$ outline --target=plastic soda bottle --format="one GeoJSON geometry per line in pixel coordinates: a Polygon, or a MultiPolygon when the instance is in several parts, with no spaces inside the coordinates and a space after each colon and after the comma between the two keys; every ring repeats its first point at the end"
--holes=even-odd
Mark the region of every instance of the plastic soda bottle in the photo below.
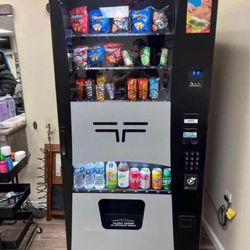
{"type": "Polygon", "coordinates": [[[126,188],[129,187],[129,167],[127,163],[128,162],[120,162],[118,169],[118,187],[122,188],[126,188]]]}
{"type": "Polygon", "coordinates": [[[84,181],[84,185],[85,189],[90,189],[94,187],[95,185],[95,167],[94,163],[87,163],[86,165],[85,163],[84,176],[85,176],[84,181]]]}
{"type": "Polygon", "coordinates": [[[105,186],[105,179],[104,174],[105,170],[105,166],[104,162],[96,162],[95,165],[95,189],[103,189],[105,186]]]}
{"type": "Polygon", "coordinates": [[[74,166],[74,183],[73,183],[75,191],[76,190],[85,188],[84,187],[84,164],[78,164],[74,166]]]}
{"type": "Polygon", "coordinates": [[[111,189],[115,189],[116,188],[118,183],[117,182],[117,166],[116,162],[108,162],[106,166],[106,184],[107,188],[111,189]]]}
{"type": "Polygon", "coordinates": [[[171,169],[169,168],[165,168],[163,171],[163,189],[166,190],[170,190],[171,188],[171,169]]]}

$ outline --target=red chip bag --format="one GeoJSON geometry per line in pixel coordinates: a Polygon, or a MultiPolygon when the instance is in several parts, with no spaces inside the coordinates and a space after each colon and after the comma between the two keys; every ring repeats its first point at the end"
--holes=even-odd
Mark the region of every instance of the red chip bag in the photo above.
{"type": "Polygon", "coordinates": [[[121,59],[121,51],[123,44],[115,43],[107,43],[103,45],[106,53],[106,60],[107,64],[112,65],[119,64],[119,63],[121,59]]]}
{"type": "Polygon", "coordinates": [[[88,23],[88,17],[87,6],[84,6],[80,7],[73,9],[69,11],[70,19],[70,23],[72,28],[74,32],[79,33],[88,33],[89,24],[88,23]]]}

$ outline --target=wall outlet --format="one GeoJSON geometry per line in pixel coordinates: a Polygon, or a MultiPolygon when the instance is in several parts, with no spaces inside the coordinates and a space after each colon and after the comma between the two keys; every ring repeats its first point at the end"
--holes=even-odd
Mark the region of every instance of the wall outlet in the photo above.
{"type": "Polygon", "coordinates": [[[226,190],[225,188],[225,194],[228,198],[229,199],[229,203],[232,203],[232,195],[227,188],[226,190]]]}

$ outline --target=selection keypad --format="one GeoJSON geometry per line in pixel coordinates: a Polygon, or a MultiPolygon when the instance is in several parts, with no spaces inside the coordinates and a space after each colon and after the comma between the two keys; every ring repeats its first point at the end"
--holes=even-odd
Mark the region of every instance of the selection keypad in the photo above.
{"type": "Polygon", "coordinates": [[[200,153],[197,151],[185,151],[184,158],[184,167],[186,171],[197,171],[199,170],[200,160],[200,153]]]}

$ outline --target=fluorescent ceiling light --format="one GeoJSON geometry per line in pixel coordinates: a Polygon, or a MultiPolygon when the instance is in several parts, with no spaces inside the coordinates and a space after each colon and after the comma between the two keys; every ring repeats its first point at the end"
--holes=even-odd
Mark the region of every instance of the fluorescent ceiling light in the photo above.
{"type": "Polygon", "coordinates": [[[6,33],[4,34],[8,33],[12,33],[12,31],[3,29],[0,28],[0,35],[2,33],[6,33]]]}

